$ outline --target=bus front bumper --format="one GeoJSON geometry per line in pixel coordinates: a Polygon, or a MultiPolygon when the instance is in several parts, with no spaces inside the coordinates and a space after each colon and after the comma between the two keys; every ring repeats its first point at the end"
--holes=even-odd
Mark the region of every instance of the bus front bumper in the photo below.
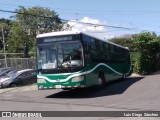
{"type": "Polygon", "coordinates": [[[73,78],[65,82],[50,82],[45,80],[39,79],[38,78],[37,85],[39,90],[50,89],[66,89],[81,88],[85,88],[86,86],[85,85],[85,81],[84,77],[76,77],[78,78],[73,78]]]}
{"type": "Polygon", "coordinates": [[[50,86],[38,85],[38,90],[43,90],[47,89],[45,90],[50,89],[68,89],[81,88],[85,88],[87,86],[83,85],[73,86],[68,86],[58,85],[50,86]]]}

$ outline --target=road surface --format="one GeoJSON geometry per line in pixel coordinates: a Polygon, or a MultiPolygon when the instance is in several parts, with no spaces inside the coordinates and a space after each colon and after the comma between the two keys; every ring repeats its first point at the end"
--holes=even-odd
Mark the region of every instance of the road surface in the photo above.
{"type": "MultiPolygon", "coordinates": [[[[119,81],[107,84],[104,88],[99,90],[91,89],[86,89],[66,91],[63,91],[59,89],[53,90],[39,90],[38,92],[36,85],[20,87],[18,88],[14,88],[0,89],[0,111],[160,111],[160,74],[154,74],[156,75],[142,76],[132,76],[123,81],[119,81]]],[[[101,118],[94,118],[92,119],[99,120],[111,119],[120,120],[124,118],[107,118],[103,117],[101,118]]],[[[140,118],[137,120],[148,120],[152,119],[155,120],[159,120],[160,117],[156,117],[152,118],[140,118]]],[[[126,119],[132,120],[132,117],[126,119]]],[[[69,120],[69,117],[64,119],[69,120]]],[[[84,119],[83,117],[78,119],[84,119]]],[[[89,120],[91,118],[85,118],[89,120]]],[[[63,119],[62,117],[58,119],[63,119]]],[[[47,118],[50,119],[52,118],[47,118]]]]}

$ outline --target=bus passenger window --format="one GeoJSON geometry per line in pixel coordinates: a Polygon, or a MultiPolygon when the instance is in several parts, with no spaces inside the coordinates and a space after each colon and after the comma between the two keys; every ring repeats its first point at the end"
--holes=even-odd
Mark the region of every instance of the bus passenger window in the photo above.
{"type": "Polygon", "coordinates": [[[114,46],[112,45],[110,45],[110,49],[111,51],[109,52],[114,53],[114,46]]]}
{"type": "Polygon", "coordinates": [[[95,50],[96,48],[95,39],[91,38],[91,46],[92,50],[95,50]]]}

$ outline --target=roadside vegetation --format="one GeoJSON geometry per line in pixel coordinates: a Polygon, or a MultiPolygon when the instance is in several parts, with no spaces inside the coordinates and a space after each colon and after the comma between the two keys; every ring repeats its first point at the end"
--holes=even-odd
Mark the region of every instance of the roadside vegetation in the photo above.
{"type": "MultiPolygon", "coordinates": [[[[65,29],[69,29],[69,27],[65,22],[61,20],[56,12],[47,8],[39,7],[26,8],[22,6],[21,6],[16,10],[15,10],[17,13],[9,19],[0,19],[0,25],[1,29],[3,27],[4,32],[4,36],[6,44],[6,51],[9,53],[21,53],[25,52],[25,48],[27,44],[27,53],[29,53],[26,57],[35,57],[36,49],[35,44],[36,35],[40,33],[44,33],[54,31],[60,31],[65,29]],[[44,16],[48,16],[49,17],[44,17],[44,16]]],[[[122,37],[110,39],[110,41],[123,46],[129,48],[131,52],[131,60],[134,67],[133,69],[135,73],[142,74],[149,74],[153,72],[158,71],[160,68],[160,36],[158,36],[154,33],[146,32],[142,33],[141,33],[133,35],[125,35],[122,37]]],[[[3,53],[3,39],[1,34],[0,37],[0,53],[3,53]]],[[[23,56],[17,55],[10,55],[10,57],[21,57],[23,56]]],[[[1,54],[0,59],[4,58],[1,54]]],[[[2,33],[2,31],[0,28],[0,33],[2,33]]]]}
{"type": "MultiPolygon", "coordinates": [[[[58,31],[62,30],[65,23],[66,22],[61,21],[61,20],[56,12],[47,8],[40,7],[26,8],[21,6],[16,10],[15,10],[17,13],[9,19],[0,19],[0,27],[3,27],[4,35],[6,46],[6,51],[9,53],[23,53],[25,45],[27,45],[29,54],[28,58],[29,57],[34,57],[36,49],[35,48],[35,43],[36,35],[40,33],[42,33],[54,31],[58,31]],[[44,16],[48,16],[49,17],[44,17],[44,16]]],[[[2,54],[3,50],[3,44],[2,35],[0,35],[0,51],[2,54]]],[[[14,55],[9,55],[12,57],[20,57],[22,56],[14,55]]],[[[0,28],[0,33],[2,33],[2,31],[0,28]]],[[[0,56],[2,59],[3,57],[4,56],[0,56]]]]}
{"type": "Polygon", "coordinates": [[[133,71],[136,73],[145,75],[160,70],[160,36],[157,36],[155,33],[145,32],[143,33],[142,33],[134,35],[126,35],[122,37],[118,38],[114,38],[110,40],[110,41],[121,45],[130,49],[131,53],[131,59],[133,66],[133,71]]]}

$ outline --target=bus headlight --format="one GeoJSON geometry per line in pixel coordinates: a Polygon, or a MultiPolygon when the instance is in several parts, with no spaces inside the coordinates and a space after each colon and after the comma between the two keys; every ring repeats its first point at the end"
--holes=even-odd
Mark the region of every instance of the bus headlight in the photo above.
{"type": "Polygon", "coordinates": [[[72,77],[72,82],[76,82],[83,81],[84,80],[84,76],[78,76],[73,78],[72,77]]]}
{"type": "Polygon", "coordinates": [[[46,83],[45,79],[41,78],[38,78],[37,83],[46,83]]]}

